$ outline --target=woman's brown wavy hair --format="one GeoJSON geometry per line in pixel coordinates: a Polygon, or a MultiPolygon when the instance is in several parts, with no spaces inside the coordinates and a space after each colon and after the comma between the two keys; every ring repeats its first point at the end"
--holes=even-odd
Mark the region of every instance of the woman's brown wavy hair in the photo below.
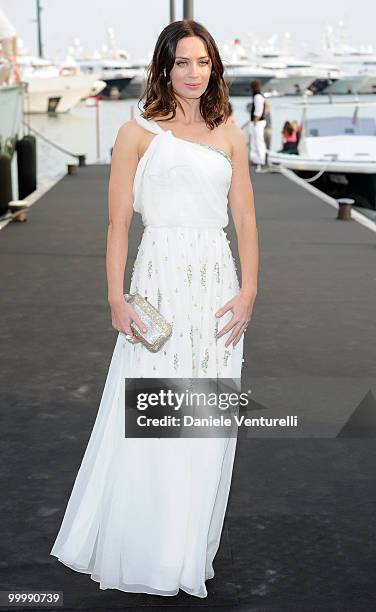
{"type": "Polygon", "coordinates": [[[141,115],[147,120],[159,116],[169,116],[172,112],[172,120],[176,115],[177,104],[183,110],[179,100],[175,98],[169,75],[175,61],[177,42],[184,37],[199,36],[206,46],[207,52],[211,60],[212,70],[207,88],[200,98],[200,112],[207,126],[212,129],[228,119],[229,115],[229,89],[223,77],[224,69],[217,46],[213,38],[204,26],[193,20],[174,21],[164,28],[158,37],[152,59],[147,69],[147,80],[145,89],[139,102],[146,98],[141,115]]]}

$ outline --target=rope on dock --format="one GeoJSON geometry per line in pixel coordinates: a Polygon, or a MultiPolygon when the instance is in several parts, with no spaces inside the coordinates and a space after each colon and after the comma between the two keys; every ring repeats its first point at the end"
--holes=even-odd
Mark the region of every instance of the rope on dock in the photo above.
{"type": "Polygon", "coordinates": [[[308,183],[312,182],[316,180],[322,176],[327,170],[329,166],[330,163],[335,160],[336,156],[337,155],[332,155],[332,157],[328,162],[327,166],[320,170],[317,174],[312,177],[307,178],[301,177],[299,178],[301,178],[308,183]]]}
{"type": "Polygon", "coordinates": [[[22,120],[22,122],[27,128],[27,129],[32,131],[33,132],[46,142],[57,149],[58,150],[66,154],[79,160],[82,158],[82,155],[76,154],[69,151],[59,145],[58,145],[33,128],[24,120],[22,120]]]}

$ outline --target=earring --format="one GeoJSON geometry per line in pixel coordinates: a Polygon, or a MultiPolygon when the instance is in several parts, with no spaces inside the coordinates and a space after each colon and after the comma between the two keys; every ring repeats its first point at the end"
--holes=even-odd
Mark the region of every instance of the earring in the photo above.
{"type": "MultiPolygon", "coordinates": [[[[164,77],[167,78],[166,68],[164,68],[163,73],[164,77]]],[[[167,82],[167,86],[168,85],[171,83],[171,79],[170,78],[167,82]]]]}

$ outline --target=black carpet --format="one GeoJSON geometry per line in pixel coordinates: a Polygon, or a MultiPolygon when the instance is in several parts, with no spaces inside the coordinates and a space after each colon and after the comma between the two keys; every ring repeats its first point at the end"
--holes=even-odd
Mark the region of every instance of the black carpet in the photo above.
{"type": "MultiPolygon", "coordinates": [[[[100,589],[90,576],[74,572],[49,555],[94,422],[117,334],[110,322],[105,273],[107,218],[107,184],[110,167],[93,165],[61,180],[30,209],[27,223],[12,223],[0,233],[1,277],[1,341],[2,489],[1,590],[64,591],[64,610],[147,610],[219,610],[227,612],[306,611],[368,611],[374,608],[376,599],[376,497],[375,358],[374,325],[376,300],[375,277],[375,234],[354,221],[336,221],[336,210],[278,174],[252,174],[261,247],[259,290],[251,324],[246,335],[242,384],[252,392],[248,416],[299,415],[299,428],[281,430],[240,428],[231,491],[221,545],[214,562],[215,577],[207,582],[208,598],[200,599],[181,592],[172,598],[100,589]]],[[[142,230],[140,215],[133,215],[127,270],[127,289],[142,230]]],[[[237,260],[235,236],[232,222],[226,230],[237,260]]]]}

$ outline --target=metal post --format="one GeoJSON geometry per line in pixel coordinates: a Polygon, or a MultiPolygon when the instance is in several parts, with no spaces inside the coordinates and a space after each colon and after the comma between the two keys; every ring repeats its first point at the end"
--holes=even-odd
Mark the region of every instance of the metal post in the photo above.
{"type": "Polygon", "coordinates": [[[175,1],[176,0],[170,0],[170,23],[176,21],[175,1]]]}
{"type": "Polygon", "coordinates": [[[100,127],[99,106],[99,96],[95,96],[96,104],[95,102],[96,116],[96,135],[97,155],[97,160],[99,163],[100,159],[100,127]]]}
{"type": "Polygon", "coordinates": [[[183,0],[183,19],[193,19],[193,0],[183,0]]]}
{"type": "Polygon", "coordinates": [[[338,198],[337,200],[338,204],[338,208],[337,219],[342,220],[351,220],[352,218],[351,214],[352,208],[352,206],[355,202],[355,200],[351,198],[338,198]]]}
{"type": "Polygon", "coordinates": [[[38,36],[38,54],[40,58],[43,58],[43,47],[42,43],[41,26],[41,12],[43,7],[40,4],[40,0],[36,0],[37,16],[38,36]]]}
{"type": "Polygon", "coordinates": [[[330,77],[330,73],[328,73],[329,78],[328,79],[328,91],[329,103],[331,104],[333,103],[332,94],[332,88],[333,82],[331,78],[330,77]]]}

